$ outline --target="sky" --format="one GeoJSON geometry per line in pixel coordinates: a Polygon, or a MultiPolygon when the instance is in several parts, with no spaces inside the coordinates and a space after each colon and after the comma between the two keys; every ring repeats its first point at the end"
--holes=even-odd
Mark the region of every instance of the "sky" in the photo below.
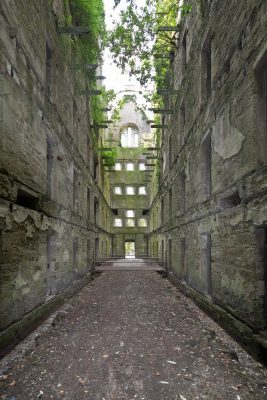
{"type": "MultiPolygon", "coordinates": [[[[106,78],[103,82],[107,90],[113,89],[117,93],[123,90],[132,89],[130,90],[135,90],[138,92],[143,92],[143,90],[139,83],[134,77],[130,77],[128,74],[122,74],[121,70],[116,67],[112,60],[112,58],[108,49],[106,49],[104,53],[104,57],[103,74],[106,78]]],[[[106,25],[107,29],[112,29],[112,22],[119,19],[119,14],[120,10],[124,8],[126,4],[126,0],[122,0],[120,5],[114,10],[113,8],[114,4],[114,0],[104,0],[105,11],[106,25]]],[[[139,104],[144,106],[144,101],[143,96],[137,93],[137,99],[139,104]]],[[[121,93],[118,97],[118,101],[122,97],[125,93],[121,93]]],[[[139,0],[141,5],[142,1],[143,0],[139,0]]]]}

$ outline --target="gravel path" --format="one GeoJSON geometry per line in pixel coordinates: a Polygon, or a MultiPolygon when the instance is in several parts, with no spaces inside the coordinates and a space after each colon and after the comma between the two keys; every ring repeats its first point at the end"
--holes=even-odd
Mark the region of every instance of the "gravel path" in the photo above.
{"type": "Polygon", "coordinates": [[[72,299],[46,323],[46,330],[42,326],[0,363],[2,374],[0,378],[0,399],[11,400],[51,399],[72,400],[143,400],[194,400],[198,399],[221,400],[248,400],[267,399],[267,376],[266,369],[256,362],[217,325],[167,281],[154,272],[107,272],[102,274],[72,299]]]}

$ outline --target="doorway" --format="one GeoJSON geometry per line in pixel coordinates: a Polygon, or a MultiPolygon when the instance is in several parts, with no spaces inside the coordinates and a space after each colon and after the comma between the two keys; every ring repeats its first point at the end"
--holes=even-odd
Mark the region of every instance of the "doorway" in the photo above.
{"type": "Polygon", "coordinates": [[[126,241],[125,244],[125,258],[132,259],[136,258],[135,257],[135,241],[126,241]]]}

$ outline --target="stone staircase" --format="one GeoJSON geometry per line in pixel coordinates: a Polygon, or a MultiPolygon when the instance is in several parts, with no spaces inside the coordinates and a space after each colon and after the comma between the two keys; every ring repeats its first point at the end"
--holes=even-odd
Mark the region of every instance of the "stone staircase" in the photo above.
{"type": "Polygon", "coordinates": [[[95,272],[114,271],[121,271],[125,272],[134,271],[146,271],[167,272],[163,265],[150,258],[133,258],[135,259],[127,258],[108,258],[104,260],[97,260],[95,268],[95,272]]]}

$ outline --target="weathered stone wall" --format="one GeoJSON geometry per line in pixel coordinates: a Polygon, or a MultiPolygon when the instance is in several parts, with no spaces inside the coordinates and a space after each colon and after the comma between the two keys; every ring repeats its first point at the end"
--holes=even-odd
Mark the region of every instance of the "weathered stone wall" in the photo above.
{"type": "Polygon", "coordinates": [[[108,179],[104,177],[100,159],[97,174],[94,170],[95,153],[90,126],[92,119],[90,101],[88,97],[79,94],[79,88],[85,88],[88,80],[81,70],[73,69],[74,58],[71,53],[70,38],[57,32],[57,25],[65,23],[66,2],[62,0],[53,1],[53,6],[47,1],[14,1],[2,0],[0,6],[0,232],[0,347],[18,339],[58,301],[62,301],[62,296],[70,294],[90,278],[96,252],[103,248],[107,254],[111,252],[109,189],[108,179]]]}
{"type": "Polygon", "coordinates": [[[187,17],[182,19],[177,40],[178,48],[171,66],[172,72],[171,88],[176,90],[177,94],[166,98],[174,114],[164,117],[169,129],[165,130],[161,150],[163,161],[163,177],[158,194],[151,199],[149,244],[151,253],[156,251],[160,257],[164,256],[170,270],[180,281],[194,289],[195,293],[205,296],[211,304],[216,304],[240,321],[254,330],[265,329],[267,324],[266,311],[267,286],[266,275],[266,245],[267,209],[266,186],[267,123],[265,107],[267,102],[266,85],[267,48],[266,43],[267,17],[267,5],[265,1],[240,1],[236,0],[216,1],[192,1],[192,11],[187,17]]]}
{"type": "Polygon", "coordinates": [[[113,225],[112,229],[113,235],[113,254],[116,255],[124,256],[125,252],[125,241],[131,241],[135,242],[136,257],[147,255],[147,236],[148,226],[140,227],[137,222],[141,219],[147,220],[146,210],[148,210],[150,193],[147,181],[148,168],[145,170],[140,170],[140,163],[147,163],[143,153],[143,145],[150,132],[150,127],[145,116],[138,109],[134,101],[130,101],[125,103],[120,111],[120,120],[110,127],[109,135],[112,135],[113,139],[118,141],[119,145],[118,150],[117,161],[121,166],[121,171],[116,170],[110,173],[110,189],[111,207],[113,211],[113,221],[120,218],[122,222],[122,227],[117,227],[113,225]],[[137,128],[139,133],[139,147],[121,147],[121,136],[123,129],[129,125],[137,128]],[[132,210],[134,213],[134,226],[130,227],[126,226],[126,210],[132,210]],[[129,196],[126,192],[126,186],[133,186],[135,193],[129,196]],[[139,187],[146,187],[146,194],[139,194],[139,187]],[[127,170],[127,163],[133,163],[133,171],[127,170]],[[121,194],[115,194],[115,187],[121,187],[121,194]]]}

